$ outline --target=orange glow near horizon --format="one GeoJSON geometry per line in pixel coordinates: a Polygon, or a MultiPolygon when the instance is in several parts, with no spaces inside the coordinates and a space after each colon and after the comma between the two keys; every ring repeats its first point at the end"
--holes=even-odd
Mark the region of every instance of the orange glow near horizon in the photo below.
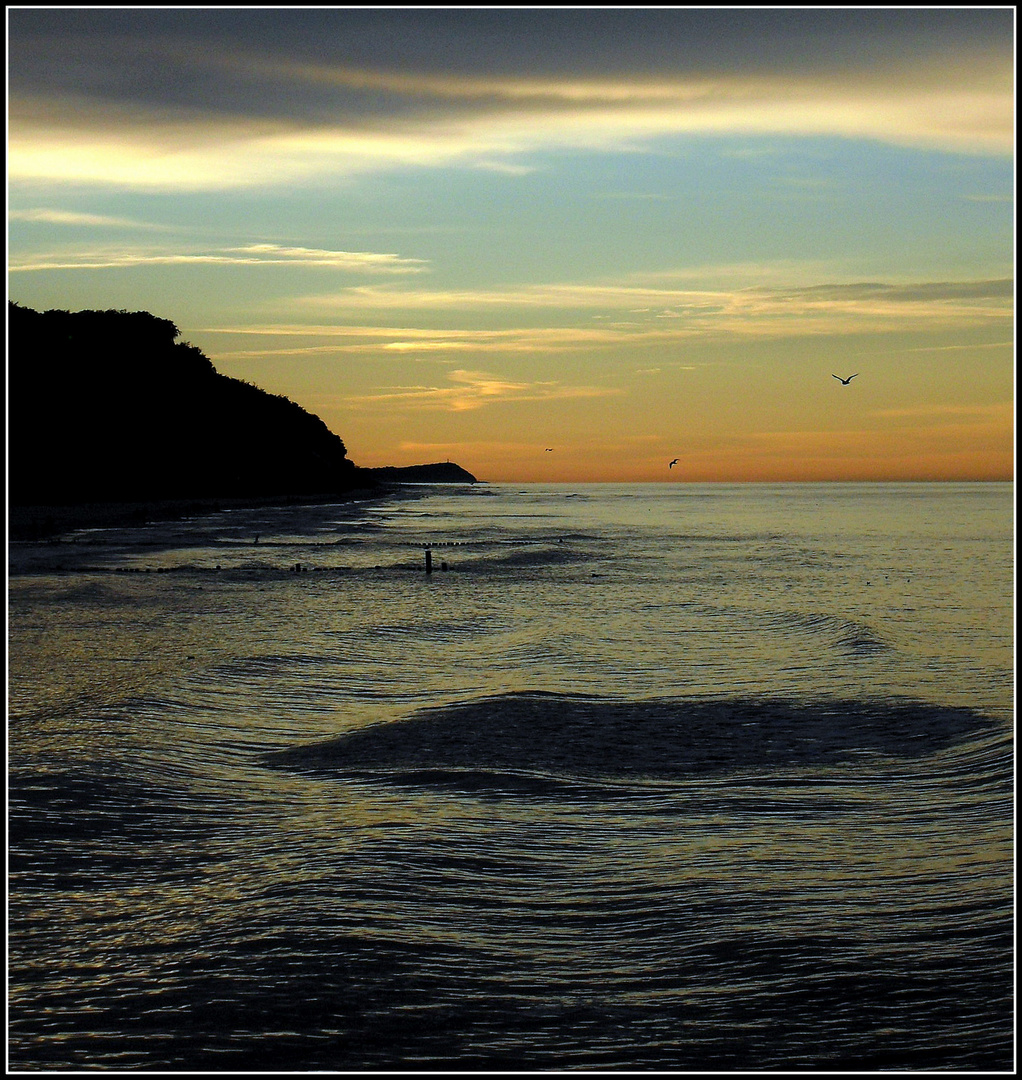
{"type": "Polygon", "coordinates": [[[759,351],[752,348],[748,364],[692,366],[692,370],[622,378],[620,384],[570,393],[520,376],[515,380],[431,379],[404,396],[390,389],[375,399],[370,392],[354,401],[310,393],[308,403],[333,429],[343,434],[350,459],[364,466],[403,465],[452,460],[481,479],[497,482],[753,482],[946,480],[1011,481],[1014,474],[1014,413],[1008,367],[990,367],[988,353],[1010,354],[1010,347],[956,354],[956,366],[942,379],[934,375],[930,354],[904,354],[893,372],[858,359],[859,379],[844,388],[815,360],[813,376],[791,379],[781,370],[766,369],[759,351]],[[969,385],[952,398],[952,381],[969,371],[969,385]]]}
{"type": "Polygon", "coordinates": [[[1014,462],[1010,428],[1002,433],[1006,448],[928,448],[913,452],[897,442],[875,443],[856,454],[841,440],[830,449],[820,444],[814,453],[800,456],[789,453],[756,454],[755,450],[664,453],[653,457],[646,451],[632,455],[603,451],[593,446],[560,446],[548,452],[544,447],[494,447],[476,443],[399,447],[397,452],[360,453],[349,444],[349,456],[358,465],[370,467],[449,461],[459,464],[481,480],[497,483],[597,483],[668,482],[683,483],[790,482],[1013,481],[1014,462]],[[674,467],[668,466],[673,457],[680,458],[674,467]]]}

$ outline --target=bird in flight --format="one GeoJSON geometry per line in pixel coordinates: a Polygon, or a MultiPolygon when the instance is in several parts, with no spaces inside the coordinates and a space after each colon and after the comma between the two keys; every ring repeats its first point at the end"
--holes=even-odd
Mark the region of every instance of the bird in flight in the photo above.
{"type": "Polygon", "coordinates": [[[679,459],[675,458],[669,464],[669,468],[673,468],[673,466],[679,462],[679,459]]]}
{"type": "Polygon", "coordinates": [[[835,375],[832,376],[837,379],[844,385],[849,385],[852,379],[856,378],[858,373],[857,373],[845,378],[835,375]]]}
{"type": "Polygon", "coordinates": [[[552,452],[553,450],[553,448],[545,448],[545,452],[552,452]]]}

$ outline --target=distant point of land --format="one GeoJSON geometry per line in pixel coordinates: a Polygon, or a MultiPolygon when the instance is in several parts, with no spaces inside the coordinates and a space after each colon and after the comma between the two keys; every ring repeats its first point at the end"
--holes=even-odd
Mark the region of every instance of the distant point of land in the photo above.
{"type": "Polygon", "coordinates": [[[361,474],[367,474],[376,480],[387,483],[430,484],[477,483],[478,479],[469,472],[453,462],[443,462],[402,467],[390,466],[357,470],[361,474]]]}

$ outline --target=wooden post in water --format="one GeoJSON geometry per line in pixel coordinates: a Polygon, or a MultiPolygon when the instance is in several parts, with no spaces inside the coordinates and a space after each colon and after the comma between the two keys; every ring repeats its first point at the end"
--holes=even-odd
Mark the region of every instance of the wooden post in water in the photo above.
{"type": "Polygon", "coordinates": [[[427,575],[432,574],[432,554],[430,548],[425,548],[425,571],[427,575]]]}

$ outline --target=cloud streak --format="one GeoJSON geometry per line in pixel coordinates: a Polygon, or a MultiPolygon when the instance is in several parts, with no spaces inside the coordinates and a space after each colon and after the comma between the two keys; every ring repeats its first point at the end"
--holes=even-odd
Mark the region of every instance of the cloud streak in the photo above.
{"type": "Polygon", "coordinates": [[[33,255],[10,263],[9,272],[55,270],[127,268],[160,265],[264,266],[295,266],[316,267],[371,274],[400,274],[419,273],[429,269],[426,260],[369,252],[334,251],[301,247],[291,247],[262,243],[204,253],[117,251],[89,252],[60,255],[33,255]]]}
{"type": "Polygon", "coordinates": [[[623,392],[619,389],[584,386],[571,386],[552,380],[527,382],[509,380],[488,372],[457,369],[447,373],[452,386],[418,386],[382,388],[370,394],[351,396],[345,400],[352,405],[380,405],[416,410],[463,412],[510,402],[545,402],[568,399],[612,396],[623,392]]]}
{"type": "Polygon", "coordinates": [[[162,231],[170,227],[127,218],[45,208],[11,210],[7,213],[9,220],[74,227],[157,230],[162,231]]]}
{"type": "Polygon", "coordinates": [[[990,404],[971,405],[939,404],[926,404],[902,408],[878,410],[871,414],[877,417],[887,419],[929,420],[936,424],[972,420],[979,423],[986,421],[993,422],[1011,422],[1014,415],[1014,406],[1012,402],[997,402],[990,404]]]}
{"type": "MultiPolygon", "coordinates": [[[[946,283],[948,288],[895,286],[874,296],[873,287],[834,286],[840,299],[825,299],[809,290],[768,291],[689,295],[667,319],[663,310],[652,308],[627,320],[583,322],[586,307],[568,308],[563,292],[554,292],[556,314],[573,313],[571,325],[536,325],[524,327],[400,326],[349,323],[328,325],[274,323],[201,327],[196,333],[278,339],[269,347],[215,351],[218,358],[239,360],[285,356],[297,359],[353,354],[379,359],[444,361],[459,354],[528,355],[586,353],[639,347],[684,349],[687,343],[715,340],[743,340],[912,331],[957,331],[995,326],[1009,328],[1013,317],[1012,299],[1003,282],[991,282],[987,288],[978,283],[946,283]],[[313,338],[320,343],[310,345],[289,343],[313,338]]],[[[519,318],[512,293],[500,304],[487,302],[487,317],[502,322],[519,318]]],[[[681,354],[658,355],[658,364],[674,367],[681,354]]],[[[465,309],[446,309],[451,322],[467,315],[465,309]]],[[[346,316],[360,313],[360,304],[339,308],[346,316]]],[[[992,345],[954,345],[941,348],[974,350],[992,345]]],[[[607,289],[599,289],[600,304],[609,302],[607,289]]],[[[617,302],[626,304],[633,296],[628,290],[617,302]]],[[[422,310],[434,316],[437,309],[427,303],[422,310]]],[[[530,291],[528,304],[536,303],[530,291]]]]}
{"type": "Polygon", "coordinates": [[[760,337],[976,326],[1013,319],[1013,283],[1010,278],[978,281],[893,284],[871,283],[828,284],[793,288],[765,287],[725,290],[690,290],[607,284],[554,284],[490,290],[407,290],[370,285],[353,287],[332,294],[295,299],[294,308],[349,315],[382,310],[425,313],[448,312],[451,318],[503,318],[557,313],[562,317],[599,319],[616,312],[618,318],[599,325],[508,331],[489,329],[463,332],[460,338],[451,330],[423,332],[424,337],[400,330],[385,330],[381,336],[393,336],[392,348],[414,353],[436,347],[432,342],[448,340],[457,348],[464,342],[495,348],[520,346],[560,348],[665,341],[687,337],[725,334],[760,337]]]}
{"type": "MultiPolygon", "coordinates": [[[[523,329],[489,329],[394,327],[366,325],[320,326],[279,324],[206,327],[199,329],[202,333],[293,338],[322,338],[331,343],[317,346],[286,346],[267,349],[235,350],[217,353],[222,358],[317,355],[346,352],[375,354],[403,359],[415,358],[417,353],[428,359],[449,352],[470,350],[500,353],[550,353],[631,343],[635,342],[635,332],[609,327],[535,327],[523,329]]],[[[669,335],[655,333],[655,340],[665,340],[669,335]]]]}
{"type": "Polygon", "coordinates": [[[1013,279],[1003,278],[974,281],[906,283],[840,283],[788,287],[752,287],[728,290],[671,289],[612,283],[555,283],[500,289],[458,290],[406,290],[375,286],[356,286],[338,293],[302,298],[297,302],[310,307],[343,307],[385,309],[407,308],[468,310],[491,307],[596,308],[610,307],[638,313],[653,307],[663,310],[664,305],[719,307],[729,304],[770,307],[774,306],[882,302],[891,304],[934,301],[947,302],[978,300],[1008,301],[1013,297],[1013,279]]]}

